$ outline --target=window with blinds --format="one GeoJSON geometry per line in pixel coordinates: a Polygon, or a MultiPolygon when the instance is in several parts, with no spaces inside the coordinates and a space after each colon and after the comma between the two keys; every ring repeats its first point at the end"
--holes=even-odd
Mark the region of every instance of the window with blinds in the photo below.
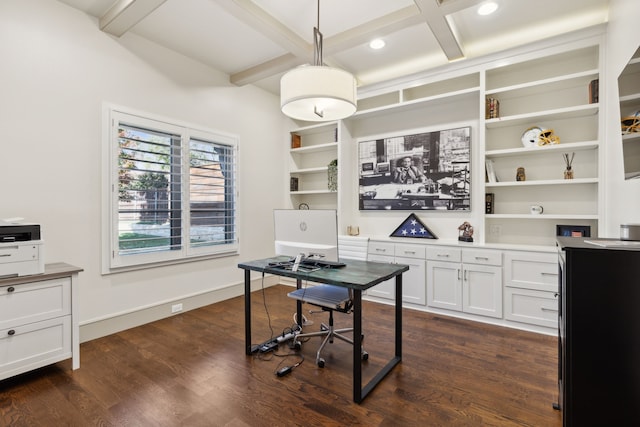
{"type": "Polygon", "coordinates": [[[237,155],[237,140],[232,137],[190,128],[119,111],[110,110],[110,177],[109,240],[110,244],[108,270],[157,263],[237,252],[237,207],[236,203],[237,155]]]}

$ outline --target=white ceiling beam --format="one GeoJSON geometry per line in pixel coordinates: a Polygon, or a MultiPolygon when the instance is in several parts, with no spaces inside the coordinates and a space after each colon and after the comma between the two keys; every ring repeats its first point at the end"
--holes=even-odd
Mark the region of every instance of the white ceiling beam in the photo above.
{"type": "Polygon", "coordinates": [[[240,21],[265,36],[288,52],[297,57],[304,58],[306,63],[313,55],[313,49],[311,45],[272,16],[250,0],[215,0],[218,4],[240,21]]]}
{"type": "Polygon", "coordinates": [[[167,0],[117,0],[99,19],[99,26],[100,30],[113,35],[117,37],[121,36],[165,2],[167,0]]]}
{"type": "Polygon", "coordinates": [[[460,59],[465,56],[455,34],[454,29],[450,26],[446,16],[440,8],[440,4],[438,0],[414,0],[415,4],[420,8],[423,17],[442,49],[449,61],[460,59]]]}
{"type": "MultiPolygon", "coordinates": [[[[323,46],[324,62],[331,66],[337,66],[335,62],[326,57],[370,41],[371,38],[384,36],[404,28],[418,24],[424,21],[419,9],[415,6],[410,6],[345,31],[323,40],[323,46]]],[[[291,50],[292,56],[286,55],[238,72],[231,75],[230,81],[235,84],[240,85],[253,83],[263,78],[277,74],[304,63],[311,63],[308,55],[297,55],[291,50]]],[[[221,2],[239,3],[247,0],[217,0],[221,2]]],[[[301,40],[306,46],[308,51],[312,52],[313,46],[301,40]]],[[[272,18],[275,22],[280,23],[272,18]]]]}

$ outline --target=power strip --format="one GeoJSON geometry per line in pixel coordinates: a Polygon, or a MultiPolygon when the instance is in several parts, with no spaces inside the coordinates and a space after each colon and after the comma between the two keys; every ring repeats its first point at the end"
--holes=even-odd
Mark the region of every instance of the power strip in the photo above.
{"type": "Polygon", "coordinates": [[[270,341],[261,345],[258,349],[261,353],[265,353],[276,349],[279,345],[277,341],[270,341]]]}
{"type": "Polygon", "coordinates": [[[283,335],[279,335],[276,339],[278,343],[281,343],[293,338],[295,335],[295,334],[291,332],[283,335]]]}

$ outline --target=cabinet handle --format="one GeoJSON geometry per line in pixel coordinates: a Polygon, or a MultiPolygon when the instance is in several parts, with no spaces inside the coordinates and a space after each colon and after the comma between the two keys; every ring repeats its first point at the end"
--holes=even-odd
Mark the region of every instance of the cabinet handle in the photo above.
{"type": "Polygon", "coordinates": [[[437,254],[438,257],[443,257],[448,258],[449,256],[449,254],[437,254]]]}
{"type": "Polygon", "coordinates": [[[487,257],[482,257],[476,256],[475,259],[478,260],[482,260],[487,261],[490,259],[487,257]]]}
{"type": "Polygon", "coordinates": [[[15,335],[15,330],[12,329],[8,331],[8,335],[11,336],[15,335]]]}
{"type": "Polygon", "coordinates": [[[417,252],[413,251],[404,251],[405,254],[414,254],[417,252]]]}
{"type": "Polygon", "coordinates": [[[12,286],[11,286],[7,288],[7,292],[10,293],[14,292],[15,290],[16,289],[12,286]]]}
{"type": "Polygon", "coordinates": [[[558,309],[547,308],[545,307],[541,307],[541,311],[546,312],[558,312],[558,309]]]}
{"type": "Polygon", "coordinates": [[[457,279],[459,280],[461,279],[460,270],[461,269],[457,269],[457,279]]]}
{"type": "Polygon", "coordinates": [[[541,275],[544,276],[557,276],[557,273],[541,272],[541,275]]]}
{"type": "Polygon", "coordinates": [[[386,252],[386,249],[380,248],[376,248],[374,249],[378,252],[386,252]]]}
{"type": "Polygon", "coordinates": [[[464,272],[464,279],[462,280],[467,281],[467,274],[468,270],[465,269],[464,272]]]}

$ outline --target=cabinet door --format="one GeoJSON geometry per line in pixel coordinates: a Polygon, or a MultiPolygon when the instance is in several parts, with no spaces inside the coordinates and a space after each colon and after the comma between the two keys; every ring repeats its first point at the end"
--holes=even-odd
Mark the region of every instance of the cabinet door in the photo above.
{"type": "MultiPolygon", "coordinates": [[[[395,300],[395,278],[393,278],[380,283],[373,287],[367,290],[367,295],[388,299],[395,300]]],[[[390,256],[379,255],[368,253],[368,261],[391,263],[394,261],[394,257],[390,256]]],[[[403,274],[403,286],[405,282],[404,276],[405,278],[411,270],[403,274]]]]}
{"type": "Polygon", "coordinates": [[[436,261],[427,261],[427,302],[428,306],[452,310],[461,311],[462,307],[461,280],[461,264],[459,263],[436,261]]]}
{"type": "MultiPolygon", "coordinates": [[[[396,257],[395,262],[399,264],[406,264],[410,266],[409,270],[403,274],[403,302],[422,305],[425,305],[426,301],[425,270],[425,261],[422,259],[412,258],[396,257]]],[[[390,281],[395,285],[395,278],[390,281]]]]}
{"type": "Polygon", "coordinates": [[[481,265],[471,265],[465,264],[463,268],[463,284],[462,288],[463,300],[463,311],[469,313],[499,318],[501,318],[503,313],[502,304],[502,271],[501,267],[481,265]]]}

